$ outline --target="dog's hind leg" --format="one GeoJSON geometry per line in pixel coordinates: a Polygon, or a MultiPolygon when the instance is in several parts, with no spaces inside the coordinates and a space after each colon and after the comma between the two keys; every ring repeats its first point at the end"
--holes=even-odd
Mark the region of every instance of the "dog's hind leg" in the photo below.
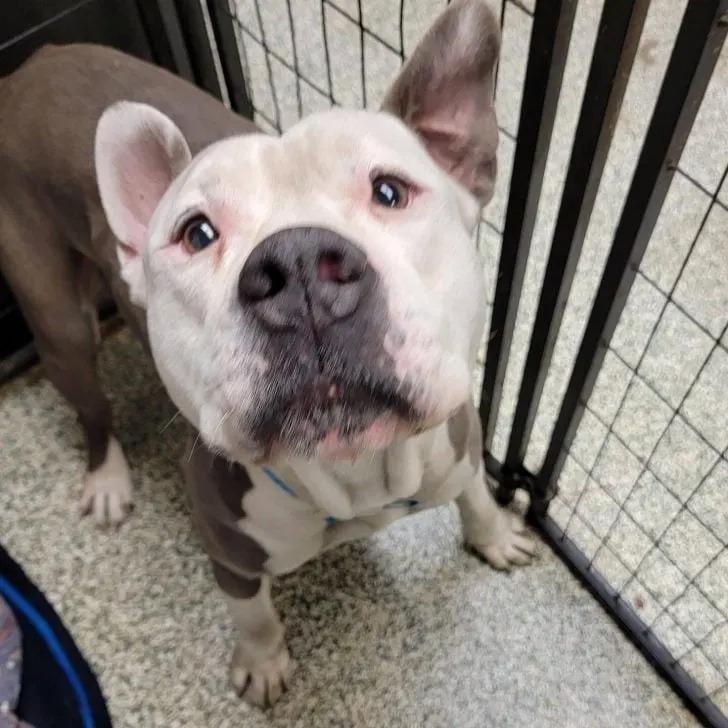
{"type": "Polygon", "coordinates": [[[88,463],[81,503],[83,513],[91,513],[98,524],[115,524],[124,520],[132,501],[132,484],[126,461],[120,445],[112,433],[112,417],[110,404],[100,385],[96,369],[96,357],[98,342],[95,317],[79,289],[83,265],[88,265],[81,255],[69,247],[51,224],[51,217],[27,209],[22,217],[15,211],[9,211],[0,206],[0,265],[31,329],[39,356],[48,377],[77,413],[86,438],[88,463]]]}

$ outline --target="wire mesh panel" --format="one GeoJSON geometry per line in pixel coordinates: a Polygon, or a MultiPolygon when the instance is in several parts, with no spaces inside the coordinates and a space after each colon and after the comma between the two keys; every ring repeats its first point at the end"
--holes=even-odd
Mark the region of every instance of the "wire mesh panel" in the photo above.
{"type": "MultiPolygon", "coordinates": [[[[722,47],[728,23],[728,0],[503,0],[499,5],[503,39],[496,94],[500,132],[499,181],[478,233],[492,316],[482,406],[490,471],[501,480],[504,500],[517,485],[532,491],[535,521],[707,721],[723,726],[728,708],[728,207],[728,49],[722,47]]],[[[231,102],[268,131],[283,132],[303,116],[335,105],[376,108],[403,61],[447,1],[441,0],[215,0],[208,0],[231,102]]]]}
{"type": "Polygon", "coordinates": [[[719,195],[728,168],[724,167],[707,187],[679,167],[654,238],[640,266],[617,331],[608,348],[600,377],[586,405],[586,413],[559,479],[559,492],[549,511],[553,517],[621,597],[629,603],[653,633],[667,646],[675,660],[702,686],[724,713],[728,713],[728,420],[725,401],[728,390],[728,297],[725,281],[728,274],[728,210],[719,195]],[[669,225],[686,229],[684,213],[697,217],[694,234],[676,239],[669,225]]]}

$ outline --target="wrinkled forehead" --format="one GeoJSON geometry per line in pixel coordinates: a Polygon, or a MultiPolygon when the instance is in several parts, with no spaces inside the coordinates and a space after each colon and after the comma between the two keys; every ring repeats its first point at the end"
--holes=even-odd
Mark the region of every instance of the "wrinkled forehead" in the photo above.
{"type": "Polygon", "coordinates": [[[298,156],[316,154],[316,149],[320,149],[323,163],[352,159],[368,159],[377,164],[399,164],[406,167],[414,175],[430,176],[436,169],[434,163],[414,133],[398,119],[390,114],[379,112],[340,110],[330,110],[309,116],[288,130],[281,138],[283,152],[298,156]]]}
{"type": "Polygon", "coordinates": [[[179,181],[177,192],[181,197],[229,193],[231,187],[238,193],[262,194],[262,187],[275,189],[277,195],[303,194],[312,184],[374,170],[383,173],[400,173],[425,186],[441,178],[441,173],[415,135],[401,122],[390,114],[361,111],[330,110],[311,115],[292,127],[280,137],[257,134],[234,137],[217,142],[198,155],[179,181]]]}

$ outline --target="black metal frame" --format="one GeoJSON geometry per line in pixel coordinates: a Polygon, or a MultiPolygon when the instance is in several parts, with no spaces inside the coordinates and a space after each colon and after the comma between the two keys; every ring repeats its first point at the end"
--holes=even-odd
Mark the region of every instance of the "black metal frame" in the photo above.
{"type": "MultiPolygon", "coordinates": [[[[615,330],[655,224],[728,30],[728,0],[702,0],[688,4],[670,59],[599,287],[545,459],[537,478],[535,496],[540,499],[548,498],[560,473],[566,449],[571,443],[604,358],[606,347],[615,330]]],[[[533,373],[525,371],[526,378],[533,373]]]]}
{"type": "Polygon", "coordinates": [[[228,92],[231,108],[237,112],[253,120],[254,112],[248,92],[243,69],[244,67],[230,14],[228,0],[203,0],[207,7],[213,32],[218,49],[223,74],[228,92]]]}
{"type": "Polygon", "coordinates": [[[546,162],[577,4],[575,0],[552,0],[538,3],[534,16],[519,127],[519,138],[516,148],[491,321],[490,334],[484,369],[482,393],[479,411],[483,423],[484,451],[489,453],[492,444],[522,287],[536,216],[546,162]]]}
{"type": "Polygon", "coordinates": [[[559,557],[573,570],[706,726],[728,728],[728,720],[633,610],[546,512],[556,492],[556,483],[625,303],[728,30],[728,0],[688,2],[593,305],[541,469],[533,474],[524,466],[524,457],[599,182],[649,2],[638,0],[606,0],[601,20],[582,107],[519,392],[504,464],[497,461],[490,451],[522,283],[550,135],[539,131],[552,128],[555,105],[553,84],[559,85],[565,59],[557,52],[545,61],[542,48],[554,49],[554,15],[567,12],[562,4],[540,0],[536,6],[516,151],[487,353],[481,411],[486,435],[484,455],[488,472],[498,483],[496,494],[500,502],[510,502],[516,489],[523,488],[530,494],[529,518],[559,557]],[[539,111],[544,118],[528,118],[539,111]]]}
{"type": "Polygon", "coordinates": [[[582,107],[573,143],[570,162],[552,240],[551,251],[544,277],[547,283],[542,290],[512,424],[506,459],[506,468],[517,473],[523,463],[551,358],[599,185],[649,5],[649,0],[626,0],[621,4],[607,3],[601,18],[584,96],[589,102],[582,107]]]}

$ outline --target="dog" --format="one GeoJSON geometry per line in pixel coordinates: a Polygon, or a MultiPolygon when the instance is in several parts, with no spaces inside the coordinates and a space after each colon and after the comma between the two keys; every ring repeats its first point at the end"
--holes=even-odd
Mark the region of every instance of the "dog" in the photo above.
{"type": "Polygon", "coordinates": [[[287,687],[293,667],[270,593],[270,581],[344,541],[367,536],[407,514],[456,500],[468,545],[497,569],[528,563],[535,549],[518,514],[498,508],[485,481],[479,418],[471,397],[471,379],[484,327],[484,280],[472,233],[494,190],[498,133],[492,98],[500,30],[483,0],[456,0],[441,14],[398,75],[378,112],[332,110],[308,116],[279,137],[267,136],[210,97],[168,73],[112,50],[89,46],[43,49],[1,85],[5,102],[0,112],[0,265],[28,321],[48,377],[76,410],[88,442],[88,469],[81,504],[100,523],[119,523],[132,501],[131,477],[95,372],[97,304],[109,295],[148,349],[170,398],[197,433],[183,460],[193,517],[239,633],[230,668],[231,684],[253,705],[272,705],[287,687]]]}

